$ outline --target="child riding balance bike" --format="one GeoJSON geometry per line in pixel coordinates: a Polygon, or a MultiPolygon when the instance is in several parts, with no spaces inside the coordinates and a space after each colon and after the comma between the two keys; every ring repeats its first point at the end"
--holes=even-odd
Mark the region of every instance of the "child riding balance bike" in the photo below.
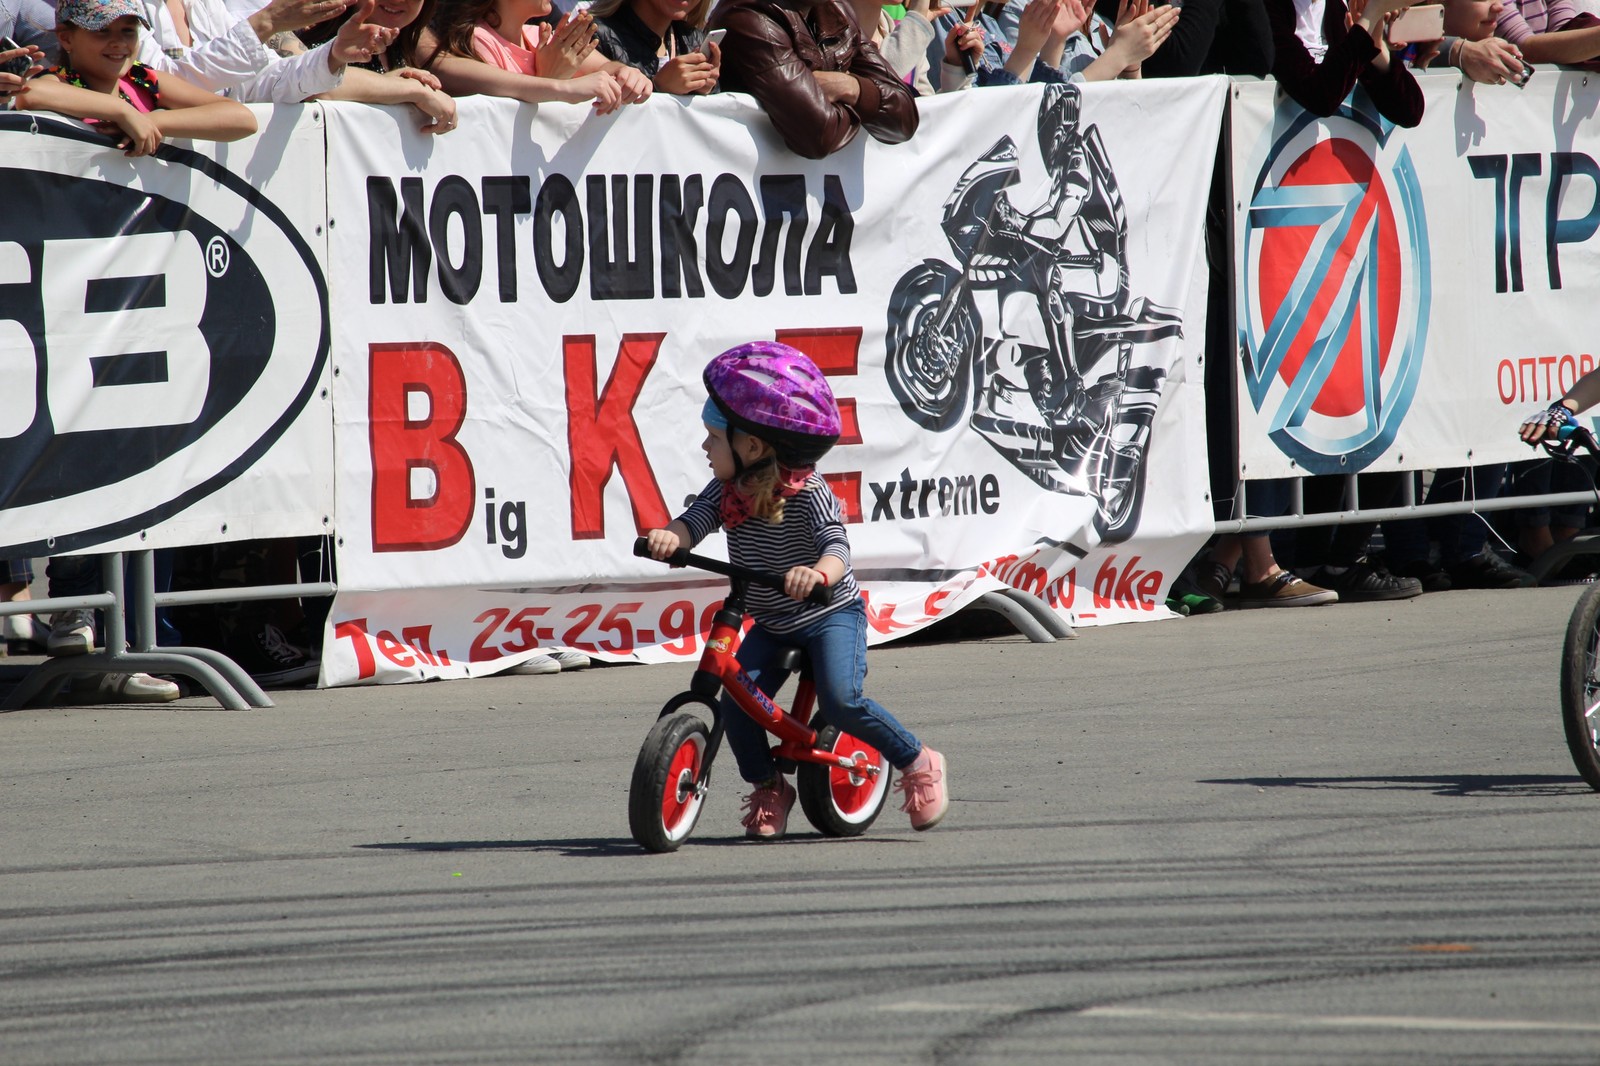
{"type": "Polygon", "coordinates": [[[699,816],[713,756],[724,733],[750,791],[744,801],[746,837],[767,842],[783,837],[797,793],[784,774],[797,767],[802,805],[813,824],[827,835],[854,835],[866,830],[885,802],[889,763],[901,771],[898,787],[914,830],[938,825],[949,805],[944,755],[922,744],[883,707],[864,695],[866,619],[838,501],[814,467],[841,434],[837,404],[822,373],[804,354],[782,343],[753,341],[714,357],[702,375],[709,395],[702,412],[707,434],[702,446],[715,476],[684,513],[663,529],[652,530],[635,550],[659,560],[714,569],[734,577],[733,592],[718,613],[691,690],[669,701],[641,750],[630,790],[630,830],[648,851],[673,851],[687,838],[699,816]],[[719,528],[727,530],[730,565],[694,556],[686,551],[719,528]],[[792,715],[773,703],[773,697],[797,668],[803,677],[792,715]],[[712,708],[713,727],[678,709],[693,701],[712,708]],[[740,645],[739,633],[747,610],[756,622],[740,645]],[[808,721],[812,691],[820,710],[816,720],[808,721]]]}

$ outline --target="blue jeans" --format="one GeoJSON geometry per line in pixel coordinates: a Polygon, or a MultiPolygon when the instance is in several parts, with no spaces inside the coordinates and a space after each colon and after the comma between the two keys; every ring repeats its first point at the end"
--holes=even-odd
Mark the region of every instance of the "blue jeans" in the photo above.
{"type": "MultiPolygon", "coordinates": [[[[749,631],[737,654],[738,662],[763,693],[772,698],[790,675],[770,666],[780,648],[803,647],[810,658],[818,705],[818,717],[880,750],[898,770],[910,767],[922,749],[920,743],[884,707],[862,694],[866,671],[866,615],[859,597],[852,605],[831,613],[799,631],[778,635],[757,624],[749,631]]],[[[724,693],[721,706],[728,744],[734,753],[742,779],[757,785],[772,779],[777,771],[770,752],[771,736],[724,693]]]]}

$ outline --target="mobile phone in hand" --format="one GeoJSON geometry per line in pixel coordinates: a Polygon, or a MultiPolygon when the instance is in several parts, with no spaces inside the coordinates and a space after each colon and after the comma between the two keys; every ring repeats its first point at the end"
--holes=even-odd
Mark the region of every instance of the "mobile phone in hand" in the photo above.
{"type": "MultiPolygon", "coordinates": [[[[23,78],[35,65],[34,58],[31,52],[23,55],[0,62],[0,72],[14,74],[23,78]]],[[[0,53],[17,50],[22,47],[8,36],[0,36],[0,53]]]]}
{"type": "Polygon", "coordinates": [[[1535,68],[1529,64],[1524,60],[1521,65],[1521,74],[1511,80],[1511,84],[1520,89],[1524,87],[1535,71],[1535,68]]]}
{"type": "Polygon", "coordinates": [[[1404,10],[1388,28],[1387,39],[1391,45],[1403,45],[1440,40],[1443,36],[1443,5],[1436,3],[1414,5],[1404,10]]]}
{"type": "Polygon", "coordinates": [[[727,28],[720,28],[711,30],[706,34],[705,41],[706,45],[716,45],[720,47],[727,33],[727,28]]]}

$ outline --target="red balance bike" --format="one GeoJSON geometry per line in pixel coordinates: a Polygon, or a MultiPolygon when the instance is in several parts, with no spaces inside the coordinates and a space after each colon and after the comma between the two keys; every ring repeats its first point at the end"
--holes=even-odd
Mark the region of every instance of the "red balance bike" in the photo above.
{"type": "MultiPolygon", "coordinates": [[[[890,763],[876,748],[812,717],[816,697],[807,660],[801,648],[786,648],[773,668],[800,676],[791,711],[785,711],[759,690],[736,660],[746,614],[746,589],[753,584],[782,590],[783,575],[744,568],[679,549],[665,562],[673,566],[691,566],[730,577],[732,589],[717,612],[690,688],[669,699],[643,743],[631,779],[628,810],[631,835],[647,851],[662,853],[676,850],[693,831],[707,795],[711,765],[725,732],[719,695],[725,690],[734,703],[778,740],[772,751],[780,769],[796,769],[796,792],[808,821],[825,836],[859,836],[875,821],[886,802],[891,775],[890,763]],[[709,727],[702,716],[685,709],[697,703],[711,719],[709,727]]],[[[832,589],[819,585],[808,599],[824,605],[831,601],[832,589]]],[[[649,558],[647,540],[638,538],[633,554],[649,558]]]]}

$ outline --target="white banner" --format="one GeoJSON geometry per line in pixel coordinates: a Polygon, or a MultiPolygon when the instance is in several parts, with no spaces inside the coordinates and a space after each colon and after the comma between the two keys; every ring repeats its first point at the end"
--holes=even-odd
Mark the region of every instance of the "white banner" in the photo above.
{"type": "MultiPolygon", "coordinates": [[[[1063,89],[993,89],[922,101],[922,128],[909,143],[886,147],[863,136],[843,152],[813,163],[787,153],[748,97],[660,98],[600,119],[584,108],[463,100],[459,132],[426,140],[375,108],[329,107],[330,175],[340,585],[323,656],[324,684],[402,681],[495,672],[551,644],[655,662],[697,656],[706,611],[727,589],[722,579],[632,558],[634,537],[673,518],[706,482],[700,373],[709,356],[743,340],[779,338],[805,350],[829,373],[846,415],[846,436],[820,466],[842,501],[877,640],[916,629],[991,589],[1020,586],[1078,625],[1165,616],[1165,589],[1209,531],[1200,364],[1204,333],[1203,215],[1226,82],[1212,79],[1063,89]]],[[[720,536],[699,550],[722,555],[720,536]]]]}
{"type": "Polygon", "coordinates": [[[1320,120],[1276,95],[1271,84],[1239,83],[1232,90],[1237,316],[1242,361],[1238,393],[1240,456],[1244,478],[1460,466],[1529,458],[1513,431],[1528,413],[1549,403],[1594,363],[1595,314],[1584,295],[1600,287],[1600,260],[1594,235],[1600,224],[1600,134],[1589,120],[1600,101],[1592,75],[1542,67],[1525,89],[1464,83],[1456,72],[1422,76],[1428,118],[1416,129],[1400,129],[1379,118],[1359,90],[1335,117],[1320,120]]]}
{"type": "Polygon", "coordinates": [[[145,548],[322,533],[333,513],[332,438],[327,373],[329,330],[325,280],[325,155],[321,118],[314,108],[257,108],[262,134],[230,145],[169,143],[154,157],[130,159],[110,148],[108,137],[73,121],[33,113],[0,113],[0,361],[0,557],[25,558],[87,550],[145,548]]]}

